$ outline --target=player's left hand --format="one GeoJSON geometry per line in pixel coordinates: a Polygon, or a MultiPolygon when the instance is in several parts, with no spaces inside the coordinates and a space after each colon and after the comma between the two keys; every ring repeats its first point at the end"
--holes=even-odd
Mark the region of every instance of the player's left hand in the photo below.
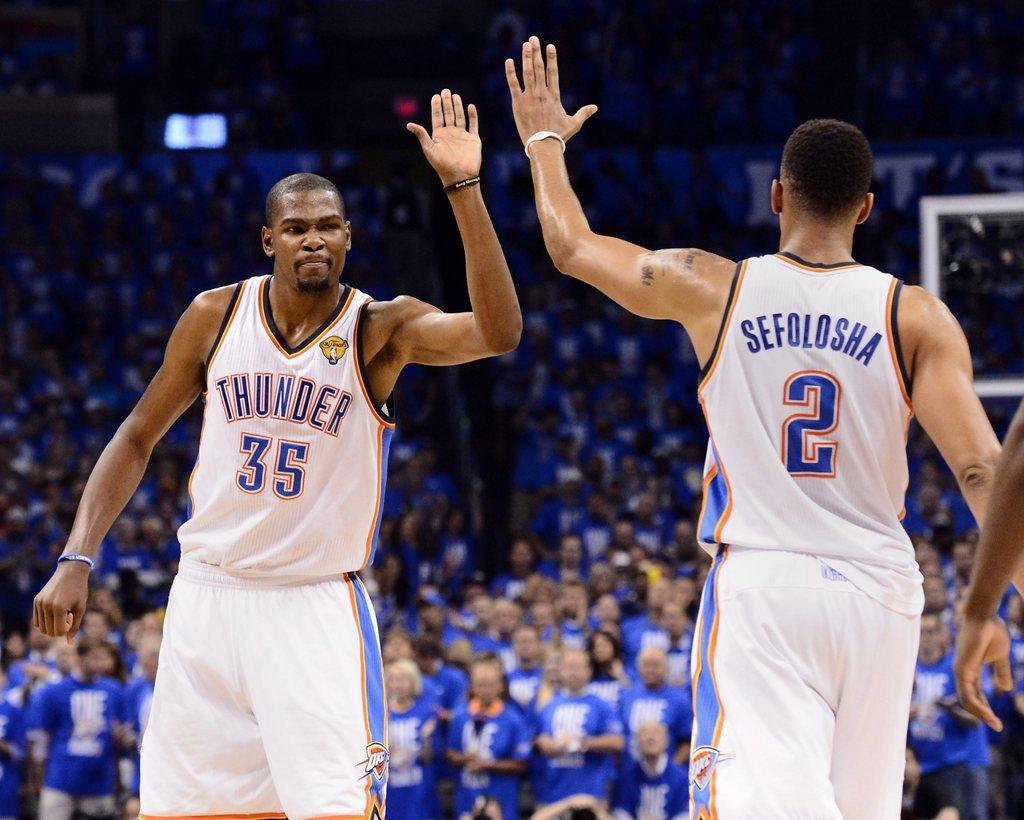
{"type": "Polygon", "coordinates": [[[958,633],[954,669],[958,696],[961,704],[970,712],[996,731],[1002,731],[1002,723],[992,710],[984,693],[982,685],[982,666],[993,663],[996,686],[1003,691],[1011,691],[1013,683],[1009,660],[1010,640],[1005,624],[997,617],[984,619],[965,617],[958,633]]]}
{"type": "Polygon", "coordinates": [[[547,46],[546,65],[539,38],[533,36],[523,45],[522,56],[523,84],[522,88],[517,76],[514,61],[508,58],[505,63],[505,72],[511,95],[513,114],[519,135],[524,145],[529,137],[541,131],[552,131],[568,141],[597,110],[596,104],[585,105],[571,116],[565,111],[561,99],[556,48],[552,43],[547,46]]]}
{"type": "Polygon", "coordinates": [[[438,174],[445,186],[480,175],[482,151],[476,106],[470,103],[464,111],[461,97],[445,88],[440,94],[435,94],[431,99],[432,129],[430,135],[421,125],[411,122],[405,127],[417,137],[428,161],[438,174]]]}

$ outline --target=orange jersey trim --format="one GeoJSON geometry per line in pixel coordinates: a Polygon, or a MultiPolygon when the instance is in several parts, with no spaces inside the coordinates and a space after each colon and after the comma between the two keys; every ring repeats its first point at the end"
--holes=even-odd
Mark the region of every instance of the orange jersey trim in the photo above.
{"type": "Polygon", "coordinates": [[[780,253],[775,253],[774,257],[787,264],[799,269],[815,273],[829,273],[863,267],[861,263],[853,263],[844,265],[832,266],[819,266],[817,267],[803,264],[791,258],[780,253]]]}
{"type": "MultiPolygon", "coordinates": [[[[714,538],[716,542],[721,543],[722,533],[731,513],[733,506],[733,495],[724,460],[714,444],[714,437],[709,415],[703,397],[698,395],[699,401],[709,433],[709,441],[715,455],[716,463],[720,468],[721,474],[725,482],[727,499],[725,508],[714,531],[714,538]]],[[[704,500],[701,513],[703,512],[707,497],[707,485],[713,477],[709,471],[704,488],[704,500]]]]}
{"type": "Polygon", "coordinates": [[[377,532],[377,524],[382,512],[382,505],[384,490],[383,483],[384,453],[383,438],[386,425],[380,425],[376,434],[377,457],[377,492],[374,511],[364,551],[364,557],[360,571],[365,568],[370,559],[373,546],[374,537],[377,532]]]}
{"type": "Polygon", "coordinates": [[[261,321],[268,337],[281,354],[288,359],[292,359],[306,352],[321,341],[345,314],[351,303],[355,292],[355,288],[350,288],[345,301],[335,319],[315,336],[309,339],[297,349],[290,352],[282,346],[271,329],[263,304],[265,291],[268,287],[272,277],[268,275],[260,283],[257,299],[261,321]]]}
{"type": "Polygon", "coordinates": [[[372,413],[379,423],[391,428],[395,428],[395,422],[389,420],[383,416],[378,406],[374,403],[364,379],[363,369],[366,363],[362,360],[361,341],[362,324],[365,313],[365,309],[369,302],[365,302],[359,309],[359,314],[356,319],[353,332],[356,361],[356,370],[357,380],[364,398],[372,413]]]}
{"type": "Polygon", "coordinates": [[[253,814],[139,814],[138,820],[279,820],[283,820],[289,816],[283,812],[257,812],[253,814]]]}
{"type": "MultiPolygon", "coordinates": [[[[237,313],[250,281],[246,280],[241,283],[241,288],[235,300],[230,313],[218,338],[216,346],[210,355],[205,367],[205,373],[208,379],[214,361],[222,346],[237,313]]],[[[206,389],[204,384],[204,394],[206,389]]]]}
{"type": "Polygon", "coordinates": [[[908,388],[904,380],[902,370],[900,366],[895,345],[894,330],[892,320],[892,311],[898,280],[893,278],[889,288],[886,302],[885,317],[889,353],[898,384],[904,401],[909,409],[913,412],[913,407],[908,388]]]}
{"type": "Polygon", "coordinates": [[[199,466],[199,458],[202,448],[203,435],[205,431],[206,413],[206,408],[204,408],[199,438],[197,448],[196,459],[188,480],[187,487],[187,492],[189,503],[189,508],[192,515],[195,515],[195,506],[194,497],[192,489],[193,482],[199,466]]]}
{"type": "Polygon", "coordinates": [[[706,385],[715,371],[724,349],[733,313],[740,296],[740,292],[747,268],[749,260],[743,260],[740,264],[732,297],[723,319],[712,360],[708,366],[707,370],[697,387],[698,395],[706,385]]]}

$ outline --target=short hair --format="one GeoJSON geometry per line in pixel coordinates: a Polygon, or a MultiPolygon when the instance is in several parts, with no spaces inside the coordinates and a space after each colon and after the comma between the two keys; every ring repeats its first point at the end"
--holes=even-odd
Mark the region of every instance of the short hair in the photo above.
{"type": "Polygon", "coordinates": [[[816,216],[831,219],[845,215],[858,205],[869,191],[873,176],[873,158],[870,145],[864,134],[854,125],[837,119],[812,119],[798,126],[786,141],[781,162],[781,179],[798,208],[816,216]]]}
{"type": "Polygon", "coordinates": [[[290,175],[280,180],[272,186],[266,197],[265,210],[266,226],[272,226],[276,211],[280,204],[282,198],[287,194],[314,191],[325,191],[333,194],[338,198],[342,215],[346,212],[343,198],[340,192],[333,182],[326,178],[313,173],[304,172],[290,175]]]}

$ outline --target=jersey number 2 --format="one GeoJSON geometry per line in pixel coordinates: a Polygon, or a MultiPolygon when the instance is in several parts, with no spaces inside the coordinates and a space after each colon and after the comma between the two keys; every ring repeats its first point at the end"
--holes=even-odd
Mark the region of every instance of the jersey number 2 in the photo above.
{"type": "Polygon", "coordinates": [[[839,442],[825,437],[837,429],[840,415],[841,387],[833,375],[818,371],[801,371],[791,375],[784,385],[783,400],[784,405],[803,408],[803,412],[796,412],[785,419],[782,428],[782,460],[791,475],[830,478],[835,477],[839,442]]]}
{"type": "MultiPolygon", "coordinates": [[[[275,464],[271,486],[275,495],[285,500],[295,498],[302,494],[305,475],[304,465],[307,461],[309,446],[308,442],[299,442],[282,439],[277,442],[275,464]]],[[[267,467],[265,457],[272,447],[274,438],[248,433],[241,433],[240,452],[246,457],[241,468],[236,473],[236,484],[244,493],[255,494],[262,492],[266,482],[267,467]]]]}

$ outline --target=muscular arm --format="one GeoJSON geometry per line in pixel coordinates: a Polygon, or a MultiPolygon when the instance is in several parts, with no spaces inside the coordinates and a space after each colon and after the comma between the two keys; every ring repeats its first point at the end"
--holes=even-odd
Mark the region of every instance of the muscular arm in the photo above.
{"type": "MultiPolygon", "coordinates": [[[[65,550],[95,557],[102,540],[139,485],[155,445],[173,423],[201,393],[204,361],[224,315],[233,287],[205,292],[196,298],[180,319],[170,337],[162,364],[140,400],[102,452],[86,484],[65,550]]],[[[41,631],[50,636],[63,635],[70,630],[64,618],[68,611],[73,615],[70,631],[76,630],[84,609],[84,600],[77,600],[88,574],[85,565],[77,562],[61,563],[35,601],[34,622],[41,631]],[[75,578],[79,583],[63,585],[64,578],[75,578]],[[68,596],[77,598],[70,607],[68,596]]]]}
{"type": "Polygon", "coordinates": [[[388,345],[396,358],[404,364],[454,365],[508,352],[518,345],[522,327],[521,312],[511,275],[485,205],[479,185],[448,194],[461,235],[466,261],[466,278],[472,312],[446,313],[431,305],[411,297],[400,297],[393,312],[388,345]]]}
{"type": "Polygon", "coordinates": [[[1003,444],[1003,451],[997,466],[988,508],[974,565],[970,590],[966,604],[967,614],[979,618],[988,618],[995,614],[1008,580],[1012,580],[1018,591],[1024,591],[1024,568],[1021,563],[1024,552],[1024,436],[1024,403],[1022,403],[1011,424],[1003,444]]]}
{"type": "MultiPolygon", "coordinates": [[[[361,344],[371,390],[375,396],[389,396],[403,367],[408,364],[454,365],[508,352],[518,345],[522,327],[521,311],[508,267],[478,184],[447,192],[463,243],[471,312],[449,313],[406,295],[389,302],[372,304],[368,309],[361,344]]],[[[476,108],[470,104],[464,112],[461,98],[446,89],[431,99],[432,133],[412,122],[406,128],[417,136],[426,157],[446,187],[480,174],[481,152],[476,108]]]]}
{"type": "MultiPolygon", "coordinates": [[[[735,266],[730,260],[693,248],[652,252],[640,246],[592,231],[571,185],[559,141],[549,138],[531,143],[528,150],[538,216],[548,253],[558,270],[596,288],[631,312],[644,318],[676,320],[682,324],[690,336],[701,364],[709,355],[720,324],[735,266]]],[[[535,37],[523,46],[523,88],[511,60],[506,62],[506,73],[517,127],[524,142],[536,132],[550,131],[569,139],[596,108],[589,105],[570,118],[561,106],[557,58],[554,46],[548,46],[546,65],[535,37]]]]}
{"type": "Polygon", "coordinates": [[[1009,638],[1004,625],[994,616],[1000,596],[1017,567],[1020,545],[998,551],[996,546],[1005,547],[1005,542],[1000,542],[999,521],[987,517],[993,497],[1002,511],[1020,504],[1020,496],[1005,495],[1005,486],[993,491],[995,467],[1001,448],[973,389],[970,353],[959,325],[944,304],[921,288],[905,288],[897,317],[905,352],[910,355],[915,410],[921,423],[947,461],[976,520],[983,523],[982,540],[975,563],[970,591],[958,633],[954,669],[960,701],[970,712],[998,731],[1003,726],[989,705],[982,686],[981,666],[993,662],[997,686],[1007,692],[1013,684],[1008,657],[1009,638]]]}
{"type": "Polygon", "coordinates": [[[925,431],[936,445],[955,477],[966,502],[979,523],[984,520],[992,489],[995,466],[1000,450],[999,443],[973,387],[973,371],[967,342],[955,318],[941,301],[920,287],[904,287],[900,301],[897,321],[912,380],[914,412],[925,431]]]}

